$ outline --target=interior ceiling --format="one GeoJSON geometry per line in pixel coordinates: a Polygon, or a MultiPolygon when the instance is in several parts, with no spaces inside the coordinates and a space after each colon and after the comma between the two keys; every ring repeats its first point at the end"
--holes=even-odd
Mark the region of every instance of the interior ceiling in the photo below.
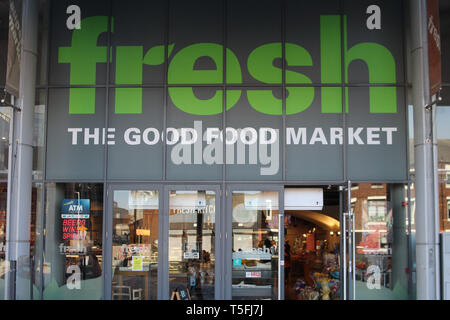
{"type": "Polygon", "coordinates": [[[286,211],[286,213],[297,218],[313,223],[327,230],[331,230],[335,231],[340,229],[340,222],[337,220],[327,215],[321,213],[317,211],[312,211],[304,210],[302,211],[286,211]]]}
{"type": "MultiPolygon", "coordinates": [[[[340,226],[339,220],[330,216],[329,214],[333,215],[333,212],[338,215],[339,210],[340,198],[340,193],[337,186],[327,185],[322,186],[316,186],[323,188],[323,196],[324,212],[329,213],[327,214],[321,213],[320,211],[304,210],[300,211],[290,210],[285,210],[285,213],[317,225],[326,230],[334,231],[339,230],[340,226]]],[[[300,186],[294,186],[298,188],[300,186]]]]}

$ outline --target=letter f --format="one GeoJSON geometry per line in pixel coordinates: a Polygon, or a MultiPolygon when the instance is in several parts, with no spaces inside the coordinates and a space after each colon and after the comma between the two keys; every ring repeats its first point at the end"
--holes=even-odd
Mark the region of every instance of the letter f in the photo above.
{"type": "MultiPolygon", "coordinates": [[[[104,16],[94,16],[83,19],[81,24],[82,28],[73,30],[72,41],[72,46],[59,48],[58,63],[70,63],[70,85],[96,85],[96,63],[107,63],[107,47],[97,47],[98,36],[103,33],[108,31],[108,17],[104,16]]],[[[95,88],[71,88],[69,102],[69,114],[95,114],[95,88]]]]}

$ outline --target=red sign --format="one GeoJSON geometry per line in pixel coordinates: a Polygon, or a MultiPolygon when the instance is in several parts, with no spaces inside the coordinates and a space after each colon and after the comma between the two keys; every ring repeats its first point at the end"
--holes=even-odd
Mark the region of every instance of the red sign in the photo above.
{"type": "Polygon", "coordinates": [[[315,251],[315,239],[314,234],[309,234],[308,232],[307,237],[307,242],[306,249],[309,251],[315,251]]]}
{"type": "Polygon", "coordinates": [[[441,50],[440,31],[439,8],[438,0],[427,0],[427,18],[428,40],[429,71],[429,80],[430,96],[431,98],[439,92],[441,88],[441,50]]]}
{"type": "Polygon", "coordinates": [[[65,219],[64,218],[62,227],[63,231],[63,235],[62,236],[63,240],[84,240],[86,237],[87,226],[87,221],[84,219],[65,219]]]}
{"type": "Polygon", "coordinates": [[[261,272],[246,272],[246,278],[261,278],[261,272]]]}

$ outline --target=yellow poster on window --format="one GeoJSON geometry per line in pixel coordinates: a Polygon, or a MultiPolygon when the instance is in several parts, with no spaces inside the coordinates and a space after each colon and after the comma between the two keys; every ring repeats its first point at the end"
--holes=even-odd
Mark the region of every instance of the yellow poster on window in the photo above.
{"type": "Polygon", "coordinates": [[[141,256],[133,256],[132,259],[132,271],[143,271],[143,257],[141,256]]]}

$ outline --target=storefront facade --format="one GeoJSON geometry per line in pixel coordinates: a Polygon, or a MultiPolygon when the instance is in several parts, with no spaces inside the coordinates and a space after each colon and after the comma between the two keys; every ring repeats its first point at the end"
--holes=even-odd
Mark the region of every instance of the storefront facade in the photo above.
{"type": "Polygon", "coordinates": [[[178,299],[206,300],[221,299],[415,299],[414,161],[411,156],[412,114],[408,106],[407,45],[404,1],[320,1],[316,3],[295,1],[96,1],[42,1],[40,18],[38,72],[36,93],[30,261],[22,264],[29,270],[18,275],[31,283],[30,290],[17,292],[24,299],[90,299],[137,300],[178,299]]]}

